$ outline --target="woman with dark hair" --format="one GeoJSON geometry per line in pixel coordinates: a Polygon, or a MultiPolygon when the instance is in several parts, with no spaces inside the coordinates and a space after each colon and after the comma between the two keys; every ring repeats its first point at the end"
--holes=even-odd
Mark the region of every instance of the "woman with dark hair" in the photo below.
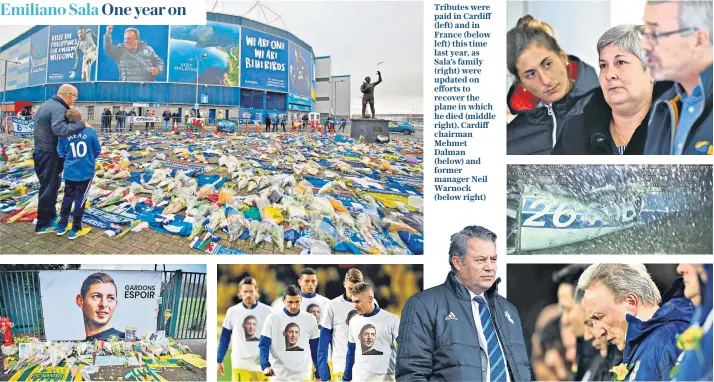
{"type": "Polygon", "coordinates": [[[576,116],[567,121],[563,134],[553,151],[554,154],[578,155],[584,154],[598,155],[643,155],[651,105],[656,99],[673,86],[672,82],[665,81],[654,83],[648,67],[646,54],[639,46],[644,27],[637,25],[620,25],[610,29],[601,36],[597,44],[600,70],[599,77],[600,87],[592,90],[589,94],[589,100],[581,115],[576,116]]]}
{"type": "Polygon", "coordinates": [[[583,96],[598,86],[597,76],[594,69],[573,56],[569,56],[562,50],[553,36],[555,30],[549,25],[528,15],[519,19],[517,25],[507,33],[507,66],[509,71],[515,78],[514,84],[510,88],[507,99],[509,110],[516,118],[509,123],[507,129],[507,153],[513,155],[540,154],[549,154],[555,145],[562,132],[564,123],[574,115],[580,114],[588,98],[583,96]]]}

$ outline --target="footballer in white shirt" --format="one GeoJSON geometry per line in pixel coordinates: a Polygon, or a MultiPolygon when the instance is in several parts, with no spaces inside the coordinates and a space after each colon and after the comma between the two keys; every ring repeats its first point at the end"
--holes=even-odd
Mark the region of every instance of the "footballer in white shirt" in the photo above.
{"type": "Polygon", "coordinates": [[[257,301],[259,296],[257,282],[253,277],[245,277],[239,284],[239,292],[242,302],[229,308],[224,319],[218,352],[218,372],[221,376],[225,375],[223,362],[231,341],[233,345],[231,354],[232,374],[232,381],[265,381],[269,379],[264,375],[260,366],[258,345],[260,334],[267,317],[273,313],[270,307],[257,301]]]}
{"type": "MultiPolygon", "coordinates": [[[[302,300],[300,307],[301,310],[307,312],[312,309],[314,312],[309,312],[317,318],[319,324],[319,313],[314,310],[314,308],[308,309],[313,305],[317,305],[320,312],[324,311],[326,305],[330,300],[326,297],[325,297],[316,293],[318,284],[317,272],[312,268],[305,268],[301,270],[299,279],[297,280],[300,287],[302,300]]],[[[283,299],[279,298],[274,301],[271,306],[275,312],[279,311],[284,308],[283,299]]]]}
{"type": "Polygon", "coordinates": [[[348,270],[343,285],[345,289],[345,294],[331,300],[323,310],[320,331],[320,341],[318,351],[318,367],[321,380],[342,380],[346,363],[347,346],[349,334],[349,321],[357,312],[352,300],[351,289],[357,284],[363,281],[363,276],[360,270],[353,268],[348,270]],[[329,349],[332,345],[332,357],[329,356],[329,349]]]}
{"type": "Polygon", "coordinates": [[[352,318],[349,324],[349,333],[348,348],[346,358],[346,365],[342,381],[395,381],[396,361],[396,344],[399,327],[399,318],[395,315],[380,308],[375,302],[373,289],[366,283],[362,282],[354,286],[351,291],[353,301],[359,315],[352,318]]]}
{"type": "Polygon", "coordinates": [[[318,324],[314,316],[300,309],[302,299],[298,287],[288,285],[283,296],[283,301],[285,308],[281,311],[271,314],[267,319],[262,331],[259,344],[260,354],[260,364],[265,376],[272,377],[270,381],[301,381],[312,380],[313,375],[311,365],[317,365],[317,351],[319,340],[318,324]]]}

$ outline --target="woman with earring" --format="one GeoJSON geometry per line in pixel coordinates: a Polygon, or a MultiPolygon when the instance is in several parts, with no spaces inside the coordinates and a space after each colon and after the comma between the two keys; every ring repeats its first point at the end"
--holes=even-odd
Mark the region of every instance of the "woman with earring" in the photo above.
{"type": "Polygon", "coordinates": [[[553,151],[554,154],[577,155],[642,155],[644,151],[650,109],[653,101],[673,86],[672,82],[665,81],[654,83],[647,64],[646,54],[640,47],[640,40],[643,30],[642,26],[634,25],[620,25],[610,29],[603,34],[597,44],[600,70],[599,77],[600,87],[593,90],[588,102],[581,115],[573,117],[566,123],[563,134],[553,151]]]}
{"type": "Polygon", "coordinates": [[[507,66],[510,73],[516,78],[508,93],[508,104],[510,113],[516,116],[507,126],[507,151],[508,155],[550,154],[562,132],[564,123],[574,115],[580,114],[587,101],[583,96],[598,86],[597,76],[594,69],[573,56],[569,56],[562,50],[553,36],[554,32],[550,25],[528,15],[521,18],[516,27],[507,32],[507,66]]]}

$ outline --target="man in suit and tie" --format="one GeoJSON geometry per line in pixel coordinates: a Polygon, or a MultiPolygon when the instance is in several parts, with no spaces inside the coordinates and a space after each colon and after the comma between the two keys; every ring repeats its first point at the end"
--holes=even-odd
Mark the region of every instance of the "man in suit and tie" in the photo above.
{"type": "Polygon", "coordinates": [[[452,268],[444,284],[424,291],[411,297],[403,309],[399,328],[396,379],[414,381],[442,380],[453,381],[531,381],[531,371],[518,312],[513,305],[496,292],[501,278],[496,278],[497,263],[496,234],[481,226],[469,226],[452,236],[449,252],[449,262],[452,268]]]}

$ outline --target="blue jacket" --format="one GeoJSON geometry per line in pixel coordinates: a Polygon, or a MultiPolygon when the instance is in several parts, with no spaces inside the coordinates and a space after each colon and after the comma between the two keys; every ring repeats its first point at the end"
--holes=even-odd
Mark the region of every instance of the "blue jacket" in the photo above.
{"type": "Polygon", "coordinates": [[[709,381],[714,380],[712,365],[713,354],[712,349],[713,344],[711,315],[712,317],[712,285],[714,280],[714,276],[711,264],[704,264],[707,275],[707,282],[700,281],[701,304],[695,308],[695,312],[690,326],[698,326],[704,328],[704,334],[700,342],[700,348],[685,351],[680,355],[676,374],[672,381],[709,381]]]}
{"type": "MultiPolygon", "coordinates": [[[[644,155],[671,155],[674,136],[681,112],[682,104],[676,88],[679,84],[675,83],[673,87],[662,95],[653,105],[651,110],[644,155]]],[[[712,154],[713,140],[712,100],[712,65],[700,74],[700,80],[704,90],[704,106],[689,133],[684,145],[683,154],[712,154]]]]}
{"type": "MultiPolygon", "coordinates": [[[[453,271],[448,275],[445,283],[412,296],[407,302],[402,312],[398,338],[396,379],[407,381],[486,381],[488,358],[478,339],[469,291],[456,278],[453,271]]],[[[499,280],[485,293],[497,332],[502,345],[508,368],[512,381],[531,381],[530,364],[525,345],[519,316],[515,306],[496,293],[499,280]]]]}
{"type": "Polygon", "coordinates": [[[36,150],[48,152],[55,152],[58,144],[58,136],[67,136],[77,133],[85,127],[85,121],[69,122],[64,113],[70,108],[62,99],[55,95],[40,106],[36,114],[34,134],[34,146],[36,150]]]}
{"type": "Polygon", "coordinates": [[[626,316],[628,323],[623,361],[628,367],[629,371],[626,380],[650,381],[662,381],[670,378],[670,371],[674,366],[681,351],[676,347],[676,335],[686,330],[692,317],[694,307],[689,299],[682,297],[674,297],[659,308],[652,318],[644,322],[631,315],[626,316]]]}
{"type": "Polygon", "coordinates": [[[57,147],[57,152],[60,157],[65,158],[64,167],[64,179],[72,181],[82,181],[90,179],[94,176],[95,164],[96,159],[101,152],[101,146],[94,129],[89,127],[76,134],[66,137],[60,137],[57,147]]]}

